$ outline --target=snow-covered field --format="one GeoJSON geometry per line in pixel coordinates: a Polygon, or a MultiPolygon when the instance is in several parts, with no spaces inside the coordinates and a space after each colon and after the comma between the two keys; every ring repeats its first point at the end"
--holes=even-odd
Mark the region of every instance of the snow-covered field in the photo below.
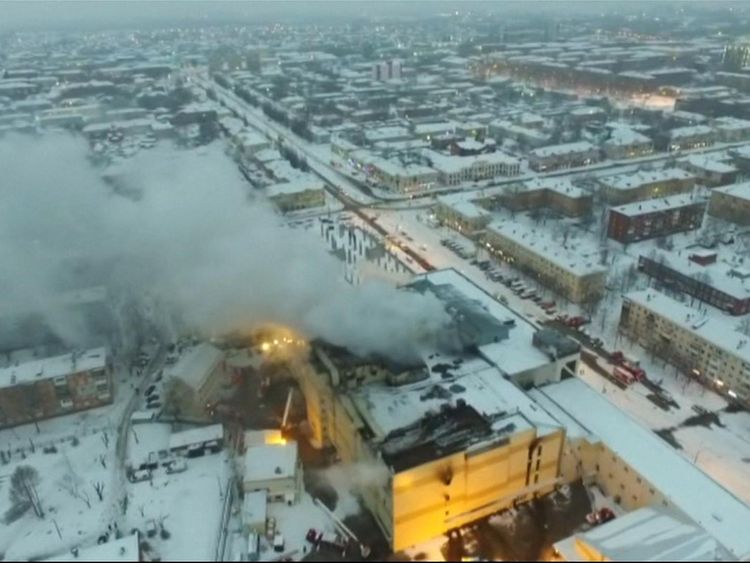
{"type": "Polygon", "coordinates": [[[85,546],[95,543],[99,536],[108,531],[110,509],[116,501],[114,481],[116,477],[115,442],[115,432],[95,432],[90,434],[55,444],[56,452],[46,453],[38,446],[33,453],[29,450],[22,456],[13,454],[10,463],[0,466],[0,514],[4,515],[11,505],[9,495],[11,476],[16,468],[23,465],[33,467],[39,475],[37,490],[44,516],[41,520],[31,509],[15,522],[0,526],[0,551],[8,560],[40,558],[63,553],[78,545],[85,546]],[[94,487],[100,483],[103,488],[101,502],[94,487]]]}

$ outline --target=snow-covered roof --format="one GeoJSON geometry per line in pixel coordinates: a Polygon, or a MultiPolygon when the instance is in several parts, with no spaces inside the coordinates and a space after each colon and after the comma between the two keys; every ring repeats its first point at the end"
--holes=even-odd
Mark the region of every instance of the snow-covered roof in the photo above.
{"type": "Polygon", "coordinates": [[[310,174],[305,174],[289,181],[271,185],[266,188],[267,195],[272,198],[277,196],[297,194],[312,190],[314,191],[323,190],[323,185],[320,179],[310,174]]]}
{"type": "Polygon", "coordinates": [[[614,127],[609,138],[604,143],[605,146],[626,146],[649,143],[652,142],[650,138],[628,127],[614,127]]]}
{"type": "Polygon", "coordinates": [[[648,171],[643,170],[632,173],[627,173],[604,177],[599,179],[602,184],[609,188],[620,190],[625,190],[636,189],[650,184],[675,180],[682,180],[695,179],[695,175],[687,171],[680,168],[666,168],[664,169],[648,171]]]}
{"type": "Polygon", "coordinates": [[[750,201],[750,182],[742,182],[714,189],[714,191],[726,194],[741,199],[750,201]]]}
{"type": "Polygon", "coordinates": [[[520,160],[516,158],[499,151],[489,153],[467,156],[447,155],[428,149],[424,151],[424,155],[430,159],[435,169],[445,174],[449,174],[458,173],[464,170],[496,165],[513,165],[520,164],[520,160]]]}
{"type": "Polygon", "coordinates": [[[575,142],[549,146],[535,149],[529,152],[529,156],[540,158],[543,158],[557,156],[562,156],[570,154],[583,153],[596,150],[596,148],[590,143],[586,141],[578,141],[580,142],[575,142]]]}
{"type": "Polygon", "coordinates": [[[178,379],[194,389],[199,389],[205,382],[217,366],[221,360],[223,355],[221,351],[208,343],[202,343],[197,346],[189,350],[181,356],[177,362],[165,370],[165,377],[170,377],[178,379]]]}
{"type": "Polygon", "coordinates": [[[657,291],[649,289],[630,293],[625,296],[626,299],[643,307],[681,327],[697,335],[704,340],[747,363],[750,363],[750,338],[737,330],[734,324],[719,318],[710,317],[705,314],[684,305],[657,291]]]}
{"type": "Polygon", "coordinates": [[[267,515],[267,491],[251,491],[244,494],[243,505],[243,521],[252,526],[257,523],[261,524],[265,524],[267,515]]]}
{"type": "Polygon", "coordinates": [[[469,219],[478,219],[488,217],[491,215],[488,211],[482,208],[469,200],[461,194],[450,194],[437,197],[438,203],[450,208],[460,215],[469,219]]]}
{"type": "Polygon", "coordinates": [[[204,444],[208,442],[223,440],[224,435],[223,426],[220,424],[199,427],[175,433],[169,436],[169,449],[174,450],[197,445],[204,444]]]}
{"type": "Polygon", "coordinates": [[[503,120],[497,120],[490,123],[490,126],[498,129],[501,131],[540,141],[546,141],[550,139],[550,135],[534,129],[513,123],[511,121],[503,120]]]}
{"type": "Polygon", "coordinates": [[[693,126],[690,126],[673,129],[669,132],[670,139],[676,139],[688,137],[707,135],[711,135],[714,131],[711,127],[704,125],[697,125],[693,126]]]}
{"type": "Polygon", "coordinates": [[[650,430],[613,405],[604,397],[576,377],[539,388],[538,392],[547,396],[549,400],[565,411],[592,434],[596,436],[610,449],[653,485],[669,502],[714,537],[737,558],[744,559],[750,556],[750,536],[747,532],[747,524],[750,520],[750,507],[721,486],[650,430]]]}
{"type": "Polygon", "coordinates": [[[687,195],[681,195],[647,200],[631,203],[612,208],[612,211],[631,217],[681,208],[698,204],[706,204],[703,200],[693,198],[687,195]]]}
{"type": "Polygon", "coordinates": [[[244,463],[244,481],[265,481],[291,478],[295,476],[298,458],[297,442],[289,442],[285,444],[267,444],[248,447],[245,454],[244,463]]]}
{"type": "Polygon", "coordinates": [[[570,198],[580,198],[589,196],[589,194],[580,188],[573,185],[570,179],[557,177],[537,177],[522,183],[523,188],[528,191],[541,190],[547,190],[552,191],[570,198]]]}
{"type": "Polygon", "coordinates": [[[556,549],[569,561],[581,560],[581,554],[575,549],[578,542],[592,548],[608,560],[615,561],[725,561],[734,559],[714,538],[684,517],[655,506],[641,508],[618,517],[608,522],[555,544],[556,549]]]}
{"type": "Polygon", "coordinates": [[[134,562],[140,561],[140,551],[138,534],[134,534],[118,539],[114,539],[103,544],[84,548],[79,548],[77,555],[73,556],[71,552],[67,551],[57,556],[42,560],[47,562],[70,561],[113,562],[123,561],[134,562]]]}
{"type": "Polygon", "coordinates": [[[713,155],[700,154],[696,154],[688,157],[681,161],[693,167],[704,170],[711,173],[726,174],[737,172],[737,168],[720,160],[717,156],[713,155]]]}
{"type": "Polygon", "coordinates": [[[716,118],[713,122],[714,127],[720,130],[729,130],[740,131],[750,129],[750,120],[741,119],[734,117],[727,116],[716,118]]]}
{"type": "Polygon", "coordinates": [[[486,229],[510,240],[568,272],[576,276],[581,276],[606,273],[607,269],[599,264],[599,250],[590,247],[586,248],[573,239],[569,240],[566,248],[561,245],[559,240],[555,240],[546,231],[534,229],[520,223],[510,223],[502,221],[494,221],[486,229]]]}
{"type": "Polygon", "coordinates": [[[102,347],[81,352],[73,352],[58,356],[31,360],[15,365],[11,364],[0,368],[0,387],[9,387],[19,384],[26,384],[45,379],[65,376],[86,371],[104,369],[106,365],[106,349],[102,347]]]}

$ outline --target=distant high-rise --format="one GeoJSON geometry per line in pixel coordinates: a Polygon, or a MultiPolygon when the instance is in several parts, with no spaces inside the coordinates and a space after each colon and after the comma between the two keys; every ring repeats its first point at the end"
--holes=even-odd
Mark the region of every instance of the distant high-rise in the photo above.
{"type": "Polygon", "coordinates": [[[393,60],[385,61],[374,63],[372,67],[372,79],[376,81],[384,81],[394,79],[400,79],[402,75],[401,61],[395,59],[393,60]]]}
{"type": "Polygon", "coordinates": [[[735,71],[741,70],[745,67],[750,66],[750,41],[744,41],[731,44],[725,47],[722,59],[722,65],[726,70],[735,71]]]}

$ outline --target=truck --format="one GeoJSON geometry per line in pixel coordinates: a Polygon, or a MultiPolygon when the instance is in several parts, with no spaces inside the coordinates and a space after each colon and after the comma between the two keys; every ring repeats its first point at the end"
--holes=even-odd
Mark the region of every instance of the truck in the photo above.
{"type": "Polygon", "coordinates": [[[630,385],[635,382],[635,378],[631,372],[624,368],[620,366],[615,366],[613,373],[613,377],[617,380],[626,385],[630,385]]]}
{"type": "Polygon", "coordinates": [[[639,361],[628,357],[621,351],[615,351],[610,356],[610,362],[614,365],[619,367],[631,373],[633,378],[637,381],[643,381],[647,375],[645,370],[641,367],[639,361]]]}

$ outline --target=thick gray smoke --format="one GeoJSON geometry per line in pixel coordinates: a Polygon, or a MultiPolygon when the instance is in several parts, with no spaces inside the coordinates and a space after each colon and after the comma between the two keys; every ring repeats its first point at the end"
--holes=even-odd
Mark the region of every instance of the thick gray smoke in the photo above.
{"type": "Polygon", "coordinates": [[[421,349],[437,345],[451,320],[436,297],[405,292],[380,282],[369,282],[355,288],[342,281],[340,263],[326,251],[322,241],[308,233],[289,230],[262,197],[249,202],[246,183],[218,145],[187,151],[156,147],[124,163],[125,182],[142,193],[138,200],[117,195],[88,162],[85,143],[66,134],[38,138],[8,137],[0,141],[0,202],[0,319],[32,313],[42,316],[55,333],[68,344],[80,344],[87,336],[59,304],[59,290],[71,263],[83,258],[89,264],[107,265],[103,282],[114,295],[128,293],[142,311],[150,311],[153,322],[165,330],[179,318],[181,325],[213,336],[234,330],[249,330],[271,321],[295,327],[309,337],[319,337],[360,354],[378,354],[398,360],[412,360],[421,349]]]}

